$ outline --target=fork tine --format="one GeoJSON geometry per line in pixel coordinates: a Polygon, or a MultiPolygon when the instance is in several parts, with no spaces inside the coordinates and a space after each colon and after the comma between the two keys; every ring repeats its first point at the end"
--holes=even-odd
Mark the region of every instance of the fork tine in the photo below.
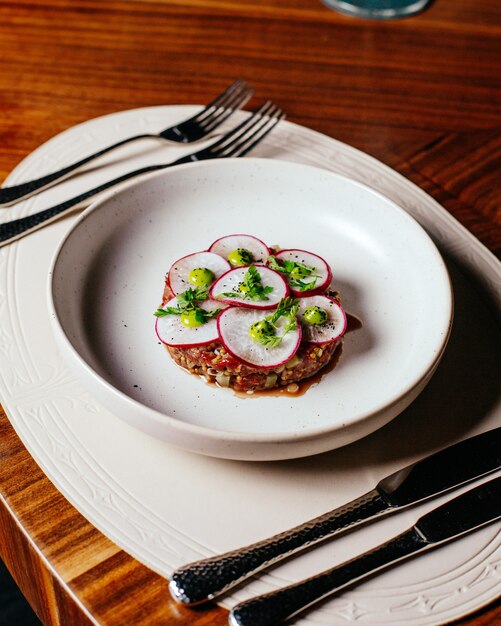
{"type": "Polygon", "coordinates": [[[241,129],[241,131],[232,138],[231,141],[226,141],[221,147],[222,150],[227,151],[233,149],[236,145],[240,145],[250,133],[256,129],[267,120],[269,115],[273,113],[276,107],[271,101],[267,101],[256,113],[252,118],[250,118],[247,126],[241,129]]]}
{"type": "Polygon", "coordinates": [[[161,170],[175,165],[214,158],[221,158],[233,156],[239,157],[244,155],[248,152],[268,134],[285,115],[278,107],[270,102],[266,102],[255,113],[250,115],[240,124],[210,146],[170,162],[147,166],[131,171],[65,201],[57,205],[22,218],[17,219],[0,225],[0,247],[33,231],[80,206],[94,196],[123,182],[139,175],[161,170]]]}
{"type": "Polygon", "coordinates": [[[209,148],[213,156],[223,157],[238,156],[242,156],[247,153],[268,134],[281,119],[285,118],[285,114],[275,105],[268,101],[243,123],[209,148]]]}
{"type": "Polygon", "coordinates": [[[232,96],[235,92],[238,93],[243,89],[247,87],[246,80],[238,79],[223,92],[210,102],[196,115],[191,120],[200,122],[202,120],[215,108],[219,107],[224,106],[225,99],[232,96]]]}
{"type": "Polygon", "coordinates": [[[246,155],[250,151],[268,135],[278,123],[287,116],[280,110],[267,120],[266,124],[256,131],[254,134],[247,138],[245,145],[238,146],[226,156],[233,157],[241,157],[246,155]]]}
{"type": "Polygon", "coordinates": [[[251,133],[247,133],[244,137],[241,138],[226,150],[225,157],[240,157],[245,155],[265,137],[285,115],[279,110],[277,110],[253,129],[251,133]]]}
{"type": "Polygon", "coordinates": [[[229,116],[233,114],[234,110],[243,107],[254,93],[254,90],[250,88],[245,88],[244,90],[238,93],[222,107],[218,108],[210,115],[199,121],[199,124],[208,132],[225,121],[229,116]]]}
{"type": "Polygon", "coordinates": [[[256,111],[247,117],[239,124],[234,128],[229,131],[212,144],[207,150],[211,152],[217,151],[218,149],[223,147],[237,139],[241,135],[245,133],[258,122],[270,107],[273,106],[271,102],[267,101],[256,111]]]}

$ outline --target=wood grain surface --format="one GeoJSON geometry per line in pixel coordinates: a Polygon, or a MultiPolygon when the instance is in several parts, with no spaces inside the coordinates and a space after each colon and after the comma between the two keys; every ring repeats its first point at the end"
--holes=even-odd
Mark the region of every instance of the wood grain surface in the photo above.
{"type": "MultiPolygon", "coordinates": [[[[501,170],[501,3],[491,0],[437,0],[421,15],[398,21],[377,22],[341,16],[314,0],[3,0],[0,4],[0,180],[33,149],[57,133],[77,123],[119,110],[153,105],[206,102],[236,78],[243,77],[255,87],[260,99],[270,98],[287,111],[289,119],[339,139],[369,153],[400,172],[434,197],[495,254],[501,254],[500,176],[501,170]]],[[[56,490],[25,449],[4,413],[0,410],[0,555],[44,624],[68,626],[96,623],[106,625],[226,625],[227,611],[213,606],[195,610],[183,609],[168,599],[167,582],[133,559],[95,529],[56,490]]],[[[457,623],[472,626],[501,624],[501,605],[496,603],[457,623]]]]}

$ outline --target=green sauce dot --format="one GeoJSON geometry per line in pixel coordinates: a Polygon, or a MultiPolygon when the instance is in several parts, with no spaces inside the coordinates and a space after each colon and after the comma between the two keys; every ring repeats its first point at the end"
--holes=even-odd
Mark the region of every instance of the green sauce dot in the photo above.
{"type": "Polygon", "coordinates": [[[228,260],[232,266],[236,267],[249,265],[255,260],[251,252],[245,249],[240,248],[230,252],[228,256],[228,260]]]}
{"type": "Polygon", "coordinates": [[[255,341],[258,341],[262,338],[266,336],[275,336],[275,329],[273,325],[269,321],[265,320],[261,320],[251,325],[249,332],[250,337],[255,341]]]}
{"type": "Polygon", "coordinates": [[[190,283],[198,287],[207,287],[211,285],[215,278],[214,273],[210,270],[206,268],[196,268],[191,270],[189,274],[189,279],[190,283]]]}
{"type": "Polygon", "coordinates": [[[306,309],[303,316],[306,322],[312,325],[320,325],[324,324],[327,320],[327,312],[323,309],[317,306],[313,306],[306,309]]]}
{"type": "Polygon", "coordinates": [[[180,320],[183,325],[187,327],[192,327],[190,328],[197,327],[203,325],[203,322],[197,319],[197,311],[195,309],[186,311],[180,315],[180,320]]]}

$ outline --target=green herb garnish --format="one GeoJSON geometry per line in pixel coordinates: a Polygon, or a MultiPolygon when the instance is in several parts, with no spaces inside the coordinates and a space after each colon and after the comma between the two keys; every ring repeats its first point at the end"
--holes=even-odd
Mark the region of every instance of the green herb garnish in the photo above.
{"type": "Polygon", "coordinates": [[[194,319],[200,324],[204,324],[218,315],[221,309],[217,309],[213,311],[207,311],[197,306],[197,302],[202,302],[208,298],[208,291],[202,288],[190,288],[185,291],[177,295],[177,306],[171,307],[160,308],[155,311],[154,315],[158,317],[163,317],[169,315],[182,315],[189,312],[193,312],[194,319]]]}
{"type": "Polygon", "coordinates": [[[208,311],[204,309],[197,307],[195,310],[195,316],[196,320],[204,324],[211,319],[217,316],[222,309],[217,309],[212,311],[208,311]]]}
{"type": "Polygon", "coordinates": [[[273,314],[252,325],[249,331],[250,336],[258,343],[266,347],[273,348],[278,347],[287,333],[297,328],[297,322],[296,317],[299,305],[298,301],[290,297],[286,297],[280,301],[273,314]],[[285,319],[285,324],[281,326],[282,334],[278,335],[276,334],[279,329],[278,322],[283,316],[285,319]]]}
{"type": "Polygon", "coordinates": [[[177,297],[178,306],[185,308],[189,306],[194,305],[198,302],[205,301],[208,297],[208,291],[204,288],[198,287],[194,289],[189,287],[186,291],[179,294],[177,297]]]}
{"type": "Polygon", "coordinates": [[[258,338],[254,339],[256,341],[260,344],[268,348],[275,348],[279,346],[284,336],[270,335],[263,335],[258,338]]]}
{"type": "Polygon", "coordinates": [[[287,276],[289,285],[295,288],[299,291],[306,291],[314,288],[320,276],[314,273],[317,269],[315,268],[299,262],[288,260],[277,260],[275,256],[271,255],[268,259],[268,266],[272,269],[287,276]],[[308,282],[303,280],[305,278],[313,279],[308,282]]]}
{"type": "Polygon", "coordinates": [[[283,316],[288,318],[290,323],[293,323],[293,327],[288,330],[296,329],[296,317],[298,310],[299,305],[299,301],[295,299],[290,297],[286,297],[279,302],[275,311],[269,320],[272,324],[276,324],[277,321],[283,316]]]}
{"type": "Polygon", "coordinates": [[[242,281],[238,286],[238,292],[224,292],[218,295],[219,298],[223,297],[230,298],[238,298],[247,299],[255,301],[264,301],[270,299],[266,296],[273,291],[273,287],[269,286],[263,286],[259,272],[254,265],[250,265],[244,276],[242,281]]]}
{"type": "Polygon", "coordinates": [[[164,317],[168,315],[173,314],[179,315],[185,311],[179,307],[167,307],[165,308],[160,308],[155,311],[154,315],[157,317],[164,317]]]}

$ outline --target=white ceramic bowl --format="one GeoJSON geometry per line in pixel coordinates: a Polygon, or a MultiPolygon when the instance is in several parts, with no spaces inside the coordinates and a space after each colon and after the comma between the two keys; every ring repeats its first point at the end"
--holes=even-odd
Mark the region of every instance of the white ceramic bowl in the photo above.
{"type": "Polygon", "coordinates": [[[81,215],[55,254],[49,283],[49,306],[57,343],[75,373],[100,403],[131,425],[183,449],[218,457],[247,460],[275,460],[312,455],[347,444],[385,425],[411,403],[430,379],[445,349],[452,319],[452,294],[448,274],[438,250],[420,225],[391,201],[359,183],[313,167],[265,159],[233,159],[178,166],[131,183],[90,207],[81,215]],[[165,273],[173,261],[186,254],[207,248],[218,237],[236,232],[254,234],[271,245],[308,249],[322,255],[332,267],[335,285],[341,293],[345,309],[362,321],[362,328],[346,336],[339,365],[301,396],[238,397],[232,390],[215,388],[177,368],[155,337],[153,313],[161,301],[165,273]]]}

